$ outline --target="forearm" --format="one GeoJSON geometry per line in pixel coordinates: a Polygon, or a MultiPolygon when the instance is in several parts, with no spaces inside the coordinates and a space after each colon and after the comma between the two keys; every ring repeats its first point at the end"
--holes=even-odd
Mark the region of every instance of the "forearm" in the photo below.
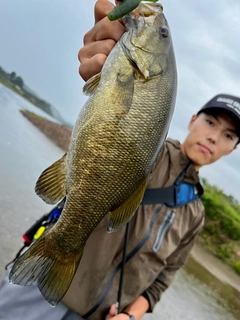
{"type": "Polygon", "coordinates": [[[148,302],[143,296],[140,296],[137,298],[122,311],[127,312],[135,317],[135,320],[140,320],[144,314],[148,311],[149,307],[149,303],[148,302]]]}

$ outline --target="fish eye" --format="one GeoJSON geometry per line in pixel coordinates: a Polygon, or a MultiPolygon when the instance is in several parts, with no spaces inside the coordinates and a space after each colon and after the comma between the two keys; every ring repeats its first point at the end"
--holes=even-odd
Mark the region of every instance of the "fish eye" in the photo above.
{"type": "Polygon", "coordinates": [[[163,26],[160,30],[162,36],[164,37],[168,37],[168,28],[164,27],[163,26]]]}

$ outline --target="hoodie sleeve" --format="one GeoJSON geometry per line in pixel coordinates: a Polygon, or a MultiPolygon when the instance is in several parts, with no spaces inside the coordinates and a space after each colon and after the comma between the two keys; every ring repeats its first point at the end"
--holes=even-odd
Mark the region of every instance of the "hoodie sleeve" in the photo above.
{"type": "Polygon", "coordinates": [[[193,246],[197,235],[203,225],[204,221],[204,212],[202,212],[195,220],[194,226],[189,231],[185,237],[182,240],[179,245],[171,255],[167,258],[166,262],[166,266],[152,284],[146,291],[141,294],[148,300],[149,304],[149,308],[148,312],[152,312],[156,304],[160,299],[163,292],[169,287],[173,280],[176,273],[186,262],[189,256],[191,250],[193,246]]]}

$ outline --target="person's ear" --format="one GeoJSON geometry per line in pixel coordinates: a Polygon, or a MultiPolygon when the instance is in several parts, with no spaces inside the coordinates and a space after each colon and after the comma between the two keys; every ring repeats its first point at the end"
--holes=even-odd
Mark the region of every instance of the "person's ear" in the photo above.
{"type": "Polygon", "coordinates": [[[188,130],[192,130],[191,129],[194,123],[197,118],[197,115],[193,115],[191,118],[191,119],[188,126],[188,130]]]}

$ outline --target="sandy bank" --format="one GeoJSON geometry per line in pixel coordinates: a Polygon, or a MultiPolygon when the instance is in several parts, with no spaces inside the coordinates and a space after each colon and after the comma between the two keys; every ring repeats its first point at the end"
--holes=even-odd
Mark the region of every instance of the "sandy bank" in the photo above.
{"type": "Polygon", "coordinates": [[[40,130],[51,140],[58,146],[64,150],[65,151],[67,151],[69,146],[71,134],[71,129],[63,125],[53,122],[26,110],[20,110],[20,111],[24,117],[25,117],[40,130]]]}

